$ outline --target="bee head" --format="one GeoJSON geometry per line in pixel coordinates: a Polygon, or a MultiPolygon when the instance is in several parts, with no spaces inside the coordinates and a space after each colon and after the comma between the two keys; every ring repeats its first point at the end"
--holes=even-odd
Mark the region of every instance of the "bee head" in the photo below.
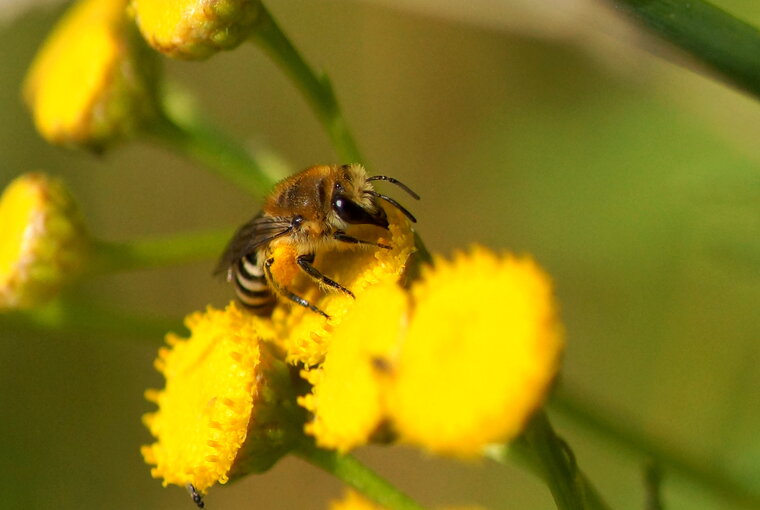
{"type": "Polygon", "coordinates": [[[335,184],[331,202],[332,209],[337,216],[346,223],[351,224],[364,224],[375,225],[387,229],[389,224],[384,210],[369,196],[370,200],[366,200],[359,202],[352,199],[349,193],[339,180],[335,184]]]}

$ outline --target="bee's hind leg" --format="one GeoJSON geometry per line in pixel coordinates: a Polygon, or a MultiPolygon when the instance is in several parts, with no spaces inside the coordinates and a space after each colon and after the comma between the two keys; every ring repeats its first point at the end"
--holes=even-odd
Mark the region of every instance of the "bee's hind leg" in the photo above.
{"type": "Polygon", "coordinates": [[[296,260],[299,267],[313,279],[322,284],[342,292],[353,298],[355,298],[354,294],[348,289],[323,274],[312,265],[314,258],[314,254],[299,255],[296,260]]]}
{"type": "Polygon", "coordinates": [[[321,315],[327,319],[330,319],[330,316],[320,309],[305,299],[297,295],[286,288],[279,285],[276,282],[272,277],[271,272],[271,266],[274,261],[271,257],[264,262],[264,269],[268,280],[273,289],[279,294],[299,305],[309,309],[321,315]]]}

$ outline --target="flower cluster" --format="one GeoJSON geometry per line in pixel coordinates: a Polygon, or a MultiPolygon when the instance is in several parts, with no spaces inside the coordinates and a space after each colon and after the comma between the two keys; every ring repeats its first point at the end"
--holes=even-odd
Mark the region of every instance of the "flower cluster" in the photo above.
{"type": "Polygon", "coordinates": [[[337,294],[319,294],[317,287],[309,298],[333,315],[329,320],[305,308],[281,303],[271,318],[252,317],[231,304],[225,311],[212,310],[189,318],[190,339],[180,342],[171,334],[168,339],[172,349],[160,352],[158,366],[167,378],[166,390],[150,395],[160,408],[146,419],[158,442],[144,450],[146,461],[156,465],[152,474],[168,483],[191,485],[203,492],[215,482],[226,483],[230,473],[252,472],[246,465],[253,458],[275,460],[264,441],[250,441],[265,431],[281,445],[278,455],[297,448],[312,435],[318,447],[344,452],[372,441],[400,440],[440,454],[474,458],[490,443],[508,441],[520,433],[529,417],[541,404],[556,373],[563,344],[548,278],[530,259],[496,255],[481,247],[457,256],[452,262],[437,258],[407,290],[398,284],[406,269],[420,262],[414,258],[412,230],[402,215],[389,211],[391,237],[382,241],[395,247],[391,250],[327,252],[323,264],[337,270],[355,288],[356,300],[337,294]],[[270,402],[263,402],[256,385],[269,378],[258,369],[258,351],[266,344],[278,359],[299,369],[303,380],[281,377],[270,386],[270,402]],[[309,413],[294,412],[295,401],[309,413]],[[220,439],[220,430],[231,434],[227,440],[220,439]]]}

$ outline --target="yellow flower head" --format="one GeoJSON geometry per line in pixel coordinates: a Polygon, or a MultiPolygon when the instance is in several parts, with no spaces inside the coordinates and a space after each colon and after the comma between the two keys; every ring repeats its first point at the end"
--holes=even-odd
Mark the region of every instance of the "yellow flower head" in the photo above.
{"type": "Polygon", "coordinates": [[[62,286],[80,272],[86,259],[89,240],[74,201],[62,183],[40,173],[29,173],[16,178],[4,191],[0,199],[0,309],[27,308],[41,304],[56,295],[62,286]]]}
{"type": "Polygon", "coordinates": [[[164,390],[147,392],[146,397],[158,405],[158,411],[144,415],[144,421],[157,441],[151,445],[142,447],[142,453],[147,463],[155,465],[151,472],[154,478],[162,478],[164,484],[193,485],[201,494],[217,482],[224,483],[228,481],[233,464],[248,434],[252,414],[266,392],[262,388],[266,366],[265,352],[257,338],[257,324],[259,319],[241,311],[232,304],[222,311],[210,308],[204,313],[198,312],[187,317],[186,324],[191,333],[187,340],[171,334],[166,337],[171,348],[161,348],[155,366],[167,378],[164,390]]]}
{"type": "Polygon", "coordinates": [[[32,111],[37,129],[44,138],[53,144],[85,146],[100,148],[108,142],[135,131],[145,119],[154,114],[154,65],[126,13],[126,0],[80,0],[72,6],[48,38],[35,59],[24,84],[24,95],[32,111]]]}
{"type": "MultiPolygon", "coordinates": [[[[407,267],[411,255],[415,252],[413,232],[406,217],[393,207],[387,207],[386,212],[390,224],[389,229],[377,242],[391,246],[391,250],[361,247],[346,250],[319,252],[314,265],[323,272],[352,291],[359,302],[361,295],[374,285],[398,282],[407,267]]],[[[276,307],[272,315],[275,342],[283,348],[290,362],[300,362],[308,366],[316,365],[323,361],[334,328],[339,325],[345,315],[355,305],[355,300],[345,294],[326,291],[318,288],[310,281],[305,281],[306,285],[298,293],[332,317],[328,320],[308,309],[283,302],[276,307]]],[[[378,227],[362,226],[351,234],[363,239],[372,239],[378,227]]]]}
{"type": "Polygon", "coordinates": [[[334,331],[330,340],[330,348],[322,365],[307,372],[305,376],[314,386],[312,393],[301,399],[300,403],[313,414],[313,419],[306,427],[306,432],[314,436],[318,446],[344,452],[367,442],[387,416],[385,397],[385,380],[389,375],[385,370],[385,364],[394,359],[406,326],[407,300],[405,292],[395,283],[384,283],[370,289],[359,298],[351,311],[334,331]]]}
{"type": "Polygon", "coordinates": [[[437,259],[434,269],[424,271],[423,279],[412,288],[415,306],[407,335],[400,352],[389,408],[398,433],[404,441],[419,445],[433,452],[468,457],[479,455],[486,444],[510,440],[519,434],[529,417],[541,404],[558,369],[563,342],[549,280],[531,259],[511,256],[498,257],[482,248],[475,248],[471,253],[458,255],[452,263],[437,259]]]}
{"type": "Polygon", "coordinates": [[[205,58],[220,50],[234,48],[246,38],[257,19],[260,6],[260,0],[131,0],[130,6],[138,26],[144,37],[155,49],[174,58],[195,59],[205,58]]]}

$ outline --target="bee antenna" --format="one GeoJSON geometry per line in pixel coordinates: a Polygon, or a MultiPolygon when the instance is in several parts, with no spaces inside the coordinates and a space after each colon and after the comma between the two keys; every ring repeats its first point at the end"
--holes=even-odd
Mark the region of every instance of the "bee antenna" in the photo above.
{"type": "Polygon", "coordinates": [[[388,202],[395,207],[401,211],[411,222],[416,223],[416,218],[405,208],[393,199],[387,196],[381,194],[373,190],[366,190],[365,193],[384,200],[388,202]]]}
{"type": "Polygon", "coordinates": [[[391,177],[380,175],[368,177],[366,181],[371,181],[380,180],[389,182],[398,186],[408,193],[411,196],[415,199],[419,200],[420,196],[403,183],[396,179],[391,177]]]}

